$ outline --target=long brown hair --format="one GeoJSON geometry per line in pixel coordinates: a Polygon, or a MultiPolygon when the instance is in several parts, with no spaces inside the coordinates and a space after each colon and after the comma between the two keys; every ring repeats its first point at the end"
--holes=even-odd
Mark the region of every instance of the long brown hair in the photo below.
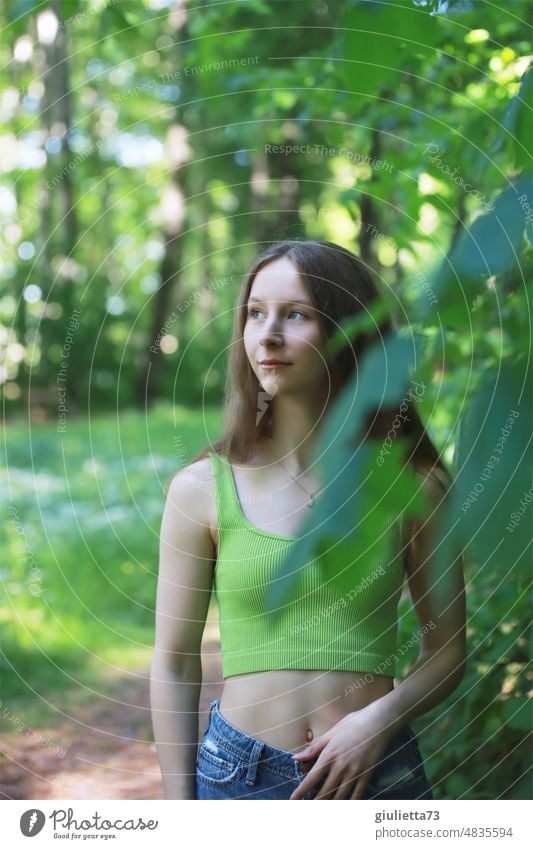
{"type": "MultiPolygon", "coordinates": [[[[272,435],[274,404],[270,403],[258,418],[258,403],[261,387],[247,357],[243,340],[249,294],[257,273],[272,261],[286,256],[296,266],[319,318],[326,340],[330,339],[340,323],[349,316],[355,316],[372,306],[381,296],[376,284],[364,263],[350,251],[334,243],[314,240],[286,240],[272,245],[259,255],[246,275],[237,299],[224,396],[224,418],[223,433],[220,439],[197,454],[189,463],[203,459],[210,451],[223,454],[231,460],[246,463],[258,446],[272,435]]],[[[407,451],[405,461],[433,476],[439,483],[444,494],[451,484],[451,477],[427,433],[412,400],[407,400],[405,415],[398,419],[398,409],[380,408],[367,416],[363,438],[384,439],[393,427],[397,437],[406,437],[407,451]]],[[[331,385],[328,405],[332,404],[377,336],[394,331],[394,322],[389,318],[381,320],[373,333],[361,332],[329,361],[331,385]]]]}

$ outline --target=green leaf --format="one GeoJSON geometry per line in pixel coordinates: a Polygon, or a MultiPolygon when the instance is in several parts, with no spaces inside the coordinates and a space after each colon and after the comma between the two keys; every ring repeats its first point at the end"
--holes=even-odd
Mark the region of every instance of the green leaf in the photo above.
{"type": "Polygon", "coordinates": [[[386,335],[372,346],[365,356],[360,371],[356,372],[340,394],[323,427],[318,455],[323,469],[337,468],[338,454],[336,459],[335,454],[343,445],[350,451],[352,439],[360,432],[366,414],[372,410],[400,403],[407,390],[409,376],[417,349],[417,341],[393,332],[386,335]]]}
{"type": "MultiPolygon", "coordinates": [[[[313,516],[309,516],[290,554],[280,567],[277,579],[265,596],[265,608],[274,617],[279,615],[284,603],[294,600],[299,581],[315,557],[319,557],[328,579],[333,581],[341,593],[348,592],[361,576],[361,567],[370,568],[372,563],[388,563],[391,555],[391,534],[385,531],[395,522],[408,506],[410,514],[420,516],[427,512],[427,505],[412,467],[404,463],[405,445],[398,438],[383,455],[383,445],[367,442],[359,446],[355,451],[339,444],[328,446],[328,461],[324,463],[324,453],[319,450],[318,460],[323,470],[324,489],[313,516]]],[[[368,374],[362,376],[361,384],[372,382],[372,364],[374,357],[369,357],[368,374]]]]}
{"type": "Polygon", "coordinates": [[[379,563],[386,568],[393,555],[393,539],[389,530],[408,506],[411,515],[423,515],[427,508],[426,502],[419,489],[419,483],[414,474],[411,466],[405,466],[405,445],[399,440],[388,449],[385,462],[380,464],[382,445],[369,444],[363,457],[365,464],[361,478],[362,484],[353,495],[353,503],[347,508],[344,504],[337,515],[336,528],[340,542],[325,553],[321,547],[323,567],[328,577],[337,587],[340,593],[347,593],[362,576],[360,571],[367,569],[371,572],[379,563]]]}
{"type": "Polygon", "coordinates": [[[528,548],[531,543],[531,506],[528,501],[533,475],[532,463],[530,422],[533,405],[530,364],[523,363],[502,368],[499,375],[494,376],[475,397],[461,424],[458,452],[458,469],[455,492],[455,516],[462,528],[462,538],[480,564],[498,561],[504,571],[528,566],[528,548]]]}
{"type": "Polygon", "coordinates": [[[354,338],[357,334],[366,332],[375,333],[377,328],[381,322],[392,314],[397,307],[397,301],[390,297],[383,295],[378,301],[357,315],[349,317],[340,322],[340,326],[332,337],[328,342],[327,349],[327,353],[333,356],[349,344],[349,340],[354,338]]]}
{"type": "Polygon", "coordinates": [[[347,29],[344,34],[345,48],[344,54],[345,62],[341,65],[340,72],[348,89],[358,93],[378,95],[382,86],[399,80],[403,67],[412,72],[415,58],[421,56],[428,58],[432,53],[432,48],[439,34],[439,26],[426,10],[414,8],[410,0],[398,0],[394,3],[368,2],[347,5],[342,16],[342,26],[347,29]]]}
{"type": "Polygon", "coordinates": [[[524,241],[524,233],[526,225],[526,215],[532,206],[533,178],[528,174],[498,196],[493,210],[477,218],[472,225],[464,230],[456,246],[437,275],[434,287],[438,294],[447,287],[457,287],[500,274],[513,268],[519,263],[519,253],[524,241]]]}

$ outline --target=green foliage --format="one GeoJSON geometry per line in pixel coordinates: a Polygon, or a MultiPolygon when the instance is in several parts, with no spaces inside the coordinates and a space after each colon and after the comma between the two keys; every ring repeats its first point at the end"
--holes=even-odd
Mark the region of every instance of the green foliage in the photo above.
{"type": "Polygon", "coordinates": [[[342,23],[344,30],[344,60],[341,74],[347,88],[354,93],[376,97],[384,87],[395,87],[404,68],[415,76],[420,61],[429,61],[433,54],[433,46],[438,39],[439,32],[434,21],[425,9],[416,8],[410,0],[389,4],[360,2],[343,4],[342,23]]]}

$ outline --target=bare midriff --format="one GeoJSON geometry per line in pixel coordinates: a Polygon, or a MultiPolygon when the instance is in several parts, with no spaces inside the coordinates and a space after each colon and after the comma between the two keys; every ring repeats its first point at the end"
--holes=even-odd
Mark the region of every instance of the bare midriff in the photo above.
{"type": "Polygon", "coordinates": [[[220,712],[228,722],[244,732],[277,748],[292,752],[298,751],[314,739],[322,735],[349,713],[359,710],[392,690],[394,686],[394,679],[388,676],[372,675],[346,671],[274,670],[230,677],[225,679],[220,704],[220,712]]]}

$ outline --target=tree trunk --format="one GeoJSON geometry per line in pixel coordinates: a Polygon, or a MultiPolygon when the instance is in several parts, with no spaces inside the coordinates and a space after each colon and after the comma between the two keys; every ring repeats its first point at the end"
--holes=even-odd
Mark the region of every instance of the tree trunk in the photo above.
{"type": "MultiPolygon", "coordinates": [[[[360,205],[361,223],[361,234],[359,240],[361,258],[366,265],[373,267],[378,264],[372,249],[374,240],[379,232],[379,220],[376,208],[370,191],[362,194],[360,205]]],[[[370,157],[371,162],[379,158],[381,145],[380,144],[380,135],[379,130],[374,130],[372,134],[370,157]]],[[[372,172],[369,189],[376,178],[374,172],[372,172]]]]}
{"type": "MultiPolygon", "coordinates": [[[[181,171],[181,165],[189,158],[183,117],[170,127],[167,142],[167,154],[171,171],[171,180],[167,191],[163,197],[163,233],[164,253],[160,266],[160,282],[152,300],[153,305],[147,349],[143,366],[136,384],[136,401],[139,406],[148,407],[160,394],[160,385],[164,362],[160,344],[162,336],[176,332],[179,311],[169,309],[173,292],[177,290],[176,283],[181,274],[183,255],[182,232],[186,229],[187,211],[187,170],[181,171]]],[[[187,42],[187,12],[182,8],[181,13],[176,19],[176,34],[180,34],[179,42],[187,42]]],[[[177,43],[176,67],[184,66],[184,50],[177,43]]],[[[187,93],[184,91],[183,100],[188,101],[187,93]]],[[[180,115],[181,107],[177,107],[177,116],[180,115]]]]}

